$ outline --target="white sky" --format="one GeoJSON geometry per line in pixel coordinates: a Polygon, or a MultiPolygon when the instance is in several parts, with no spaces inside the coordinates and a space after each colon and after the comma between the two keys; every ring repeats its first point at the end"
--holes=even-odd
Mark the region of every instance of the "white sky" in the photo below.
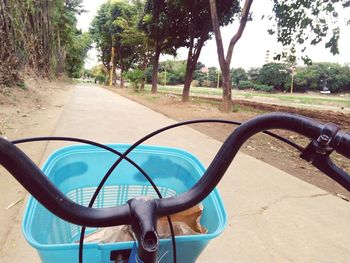
{"type": "MultiPolygon", "coordinates": [[[[251,67],[259,67],[263,65],[265,60],[265,54],[267,49],[274,51],[279,47],[276,40],[276,36],[270,36],[267,32],[269,25],[267,21],[260,19],[263,14],[269,14],[272,9],[272,5],[271,1],[253,1],[252,9],[254,20],[248,23],[242,37],[236,45],[233,55],[231,67],[241,67],[248,69],[251,67]]],[[[350,63],[350,27],[341,26],[341,33],[339,43],[339,55],[333,56],[329,51],[325,49],[323,44],[321,43],[316,46],[309,46],[306,52],[314,62],[320,62],[327,61],[341,63],[350,63]]],[[[78,27],[84,31],[88,30],[91,22],[101,4],[107,0],[83,0],[84,9],[88,12],[78,16],[78,27]]],[[[202,50],[199,60],[208,67],[214,66],[219,67],[217,56],[215,38],[208,40],[202,50]]],[[[239,23],[235,23],[221,29],[225,50],[239,23]]],[[[89,68],[97,64],[97,51],[93,48],[89,53],[89,57],[86,62],[86,67],[89,68]]],[[[187,59],[187,50],[184,48],[180,48],[176,59],[183,60],[187,59]]],[[[346,9],[347,14],[342,14],[343,17],[350,17],[350,8],[346,9]]],[[[171,56],[162,56],[160,60],[173,59],[171,56]]]]}

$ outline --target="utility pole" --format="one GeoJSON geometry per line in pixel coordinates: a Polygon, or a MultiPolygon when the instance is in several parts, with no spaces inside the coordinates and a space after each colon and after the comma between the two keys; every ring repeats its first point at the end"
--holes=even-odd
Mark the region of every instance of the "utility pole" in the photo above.
{"type": "Polygon", "coordinates": [[[109,77],[109,86],[112,86],[113,84],[113,79],[114,65],[114,61],[115,49],[116,48],[112,47],[111,52],[110,68],[109,77]]]}

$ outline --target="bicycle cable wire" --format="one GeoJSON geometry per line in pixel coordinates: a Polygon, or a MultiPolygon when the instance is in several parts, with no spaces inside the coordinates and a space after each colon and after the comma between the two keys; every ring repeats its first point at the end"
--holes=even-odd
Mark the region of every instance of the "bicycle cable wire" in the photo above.
{"type": "MultiPolygon", "coordinates": [[[[66,141],[75,142],[92,145],[106,150],[111,152],[119,156],[123,155],[118,151],[108,146],[92,141],[84,139],[69,137],[60,137],[50,136],[48,137],[40,137],[21,139],[12,141],[13,144],[18,144],[30,142],[47,141],[66,141]]],[[[160,199],[163,198],[158,188],[155,184],[151,177],[137,164],[132,160],[127,157],[123,158],[140,171],[142,175],[146,178],[153,188],[160,199]]],[[[175,236],[173,225],[170,216],[167,216],[167,219],[171,235],[172,247],[173,251],[176,251],[176,247],[175,236]]],[[[82,227],[81,232],[79,246],[79,262],[83,261],[83,244],[85,233],[85,227],[82,227]]],[[[176,263],[176,252],[174,258],[176,263]]]]}
{"type": "MultiPolygon", "coordinates": [[[[186,121],[167,126],[159,129],[147,135],[140,139],[128,148],[118,160],[112,165],[110,169],[105,176],[101,181],[99,185],[96,189],[91,199],[91,208],[97,197],[106,181],[113,171],[126,156],[138,146],[147,140],[159,134],[168,130],[182,126],[193,124],[206,123],[217,123],[239,125],[243,124],[241,122],[225,120],[215,119],[200,119],[198,120],[194,120],[186,121]]],[[[303,152],[304,148],[293,142],[281,136],[271,132],[265,131],[264,133],[281,140],[292,146],[298,150],[303,152]]],[[[173,257],[174,263],[176,263],[176,251],[177,250],[173,250],[173,257]]],[[[82,227],[83,230],[85,234],[85,227],[82,227]]],[[[82,263],[82,261],[78,262],[82,263]]]]}
{"type": "MultiPolygon", "coordinates": [[[[124,159],[134,166],[135,168],[139,170],[152,186],[159,198],[163,198],[159,190],[152,179],[146,172],[127,156],[131,152],[138,146],[147,140],[155,136],[168,130],[187,125],[205,123],[216,123],[236,125],[241,126],[242,122],[217,119],[200,119],[196,120],[193,120],[181,122],[161,128],[143,137],[133,144],[123,153],[121,153],[108,146],[92,141],[78,138],[66,137],[57,137],[53,136],[49,137],[38,137],[16,140],[12,141],[13,144],[17,144],[29,142],[46,141],[69,141],[92,145],[109,151],[119,156],[119,158],[109,169],[105,175],[101,180],[92,197],[88,206],[90,208],[92,207],[98,195],[108,178],[119,164],[124,159]]],[[[282,141],[302,152],[305,148],[275,133],[268,131],[264,131],[265,134],[282,141]]],[[[171,234],[173,254],[173,262],[176,263],[177,261],[176,241],[172,222],[170,216],[167,216],[167,218],[171,234]]],[[[79,263],[83,263],[83,247],[86,227],[82,225],[79,243],[79,263]]]]}

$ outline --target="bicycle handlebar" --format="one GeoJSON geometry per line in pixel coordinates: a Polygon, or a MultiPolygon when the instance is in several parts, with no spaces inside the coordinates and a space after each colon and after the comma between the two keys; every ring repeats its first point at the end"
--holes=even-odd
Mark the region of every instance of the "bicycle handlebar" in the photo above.
{"type": "Polygon", "coordinates": [[[31,193],[39,202],[55,215],[69,222],[80,225],[89,226],[103,226],[105,227],[113,225],[113,222],[120,222],[120,224],[127,224],[129,217],[129,209],[127,205],[113,208],[89,208],[78,204],[72,201],[56,188],[31,159],[17,147],[5,139],[0,137],[0,164],[13,175],[20,184],[25,187],[27,191],[31,193]]]}
{"type": "MultiPolygon", "coordinates": [[[[244,123],[233,132],[226,140],[221,147],[214,159],[201,179],[188,191],[178,196],[155,200],[157,209],[158,216],[163,216],[172,214],[190,208],[203,200],[215,187],[221,179],[244,142],[256,133],[272,129],[284,129],[293,131],[301,134],[313,140],[317,140],[325,127],[325,125],[306,117],[284,113],[271,113],[256,117],[244,123]]],[[[26,154],[4,138],[0,138],[0,165],[4,166],[39,202],[54,214],[63,219],[74,224],[92,227],[104,227],[125,224],[130,224],[131,217],[130,203],[114,208],[88,208],[75,203],[69,199],[53,185],[41,171],[29,158],[26,154]]],[[[350,159],[350,134],[339,130],[328,144],[336,151],[346,157],[350,159]]],[[[350,179],[346,179],[346,182],[349,186],[348,191],[350,188],[350,179]]]]}
{"type": "Polygon", "coordinates": [[[346,132],[340,131],[334,139],[333,141],[333,145],[331,146],[335,147],[336,151],[342,155],[350,159],[350,133],[348,132],[346,132]]]}
{"type": "MultiPolygon", "coordinates": [[[[313,140],[317,140],[325,126],[315,120],[302,116],[285,113],[271,113],[256,117],[244,123],[235,130],[225,141],[203,176],[190,190],[178,196],[157,200],[158,208],[158,212],[161,216],[170,213],[176,213],[189,208],[195,205],[201,201],[211,192],[221,179],[244,142],[256,133],[272,129],[284,129],[296,132],[308,137],[313,140]]],[[[350,152],[350,133],[339,132],[330,143],[339,153],[349,158],[350,152]]],[[[350,191],[350,177],[347,181],[348,187],[350,191]]]]}

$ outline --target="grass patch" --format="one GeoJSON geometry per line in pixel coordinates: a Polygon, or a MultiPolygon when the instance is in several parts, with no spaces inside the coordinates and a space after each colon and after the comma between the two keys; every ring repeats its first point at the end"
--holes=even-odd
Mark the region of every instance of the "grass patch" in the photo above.
{"type": "Polygon", "coordinates": [[[25,90],[29,89],[28,88],[27,86],[24,82],[20,82],[18,83],[17,84],[17,85],[20,89],[25,90]]]}
{"type": "Polygon", "coordinates": [[[240,111],[240,107],[235,104],[234,104],[232,108],[232,112],[239,112],[240,111]]]}
{"type": "Polygon", "coordinates": [[[210,105],[216,106],[220,105],[221,101],[211,100],[208,99],[195,97],[196,98],[191,98],[191,102],[197,103],[198,104],[202,103],[210,105]]]}
{"type": "MultiPolygon", "coordinates": [[[[222,89],[207,88],[199,87],[192,87],[190,91],[191,95],[199,95],[222,96],[222,89]]],[[[158,92],[165,93],[169,93],[182,94],[183,88],[183,86],[164,86],[158,85],[158,92]]],[[[147,91],[151,91],[151,85],[146,85],[145,88],[147,91]]]]}
{"type": "Polygon", "coordinates": [[[243,96],[243,97],[248,99],[256,97],[265,98],[274,98],[285,102],[305,104],[308,105],[324,105],[345,106],[350,106],[350,98],[342,97],[334,97],[336,96],[328,97],[322,97],[318,95],[302,94],[293,94],[295,95],[277,93],[273,94],[265,93],[257,93],[249,91],[245,91],[247,92],[238,92],[233,94],[233,96],[237,95],[238,96],[243,96]]]}
{"type": "MultiPolygon", "coordinates": [[[[312,94],[301,94],[295,93],[293,96],[288,93],[266,93],[262,92],[242,91],[235,90],[232,90],[233,94],[233,98],[237,98],[242,97],[246,99],[261,98],[271,98],[276,99],[276,102],[286,102],[292,104],[315,105],[322,105],[350,107],[350,97],[337,97],[333,95],[329,97],[322,97],[322,95],[312,94]]],[[[190,91],[190,95],[195,96],[203,96],[222,97],[222,89],[211,88],[197,87],[192,87],[190,91]]],[[[180,95],[182,94],[183,86],[164,86],[158,85],[158,93],[170,93],[180,95]]],[[[150,84],[145,86],[146,91],[150,92],[151,88],[150,84]]]]}

